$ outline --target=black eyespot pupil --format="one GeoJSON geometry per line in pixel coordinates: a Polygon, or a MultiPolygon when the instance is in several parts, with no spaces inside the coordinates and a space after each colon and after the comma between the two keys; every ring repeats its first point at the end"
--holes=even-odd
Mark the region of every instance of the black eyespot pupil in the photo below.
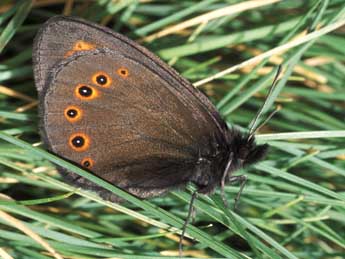
{"type": "Polygon", "coordinates": [[[107,80],[106,76],[102,75],[100,75],[96,77],[96,80],[98,84],[103,85],[107,84],[107,80]]]}
{"type": "Polygon", "coordinates": [[[77,110],[73,109],[69,109],[67,112],[67,115],[71,118],[75,118],[76,117],[78,113],[77,110]]]}
{"type": "Polygon", "coordinates": [[[90,97],[92,94],[92,89],[90,87],[86,86],[81,86],[78,91],[79,91],[79,94],[84,97],[90,97]]]}
{"type": "Polygon", "coordinates": [[[119,72],[123,75],[126,75],[127,74],[126,70],[122,70],[119,72]]]}
{"type": "Polygon", "coordinates": [[[73,138],[72,141],[73,146],[79,148],[83,146],[85,142],[84,138],[80,136],[77,136],[73,138]]]}
{"type": "Polygon", "coordinates": [[[89,167],[91,165],[90,161],[84,161],[83,164],[84,167],[89,167]]]}

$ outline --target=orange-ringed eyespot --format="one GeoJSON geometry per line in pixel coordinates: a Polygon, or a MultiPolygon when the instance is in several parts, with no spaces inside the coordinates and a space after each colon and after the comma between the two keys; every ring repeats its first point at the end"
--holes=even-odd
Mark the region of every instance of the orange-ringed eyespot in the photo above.
{"type": "Polygon", "coordinates": [[[75,89],[75,96],[80,99],[87,100],[91,100],[97,97],[98,97],[99,93],[95,88],[88,85],[83,84],[79,84],[75,89]]]}
{"type": "Polygon", "coordinates": [[[80,136],[78,136],[74,137],[71,141],[72,145],[77,148],[82,148],[80,147],[84,146],[85,142],[84,138],[80,136]]]}
{"type": "Polygon", "coordinates": [[[85,158],[81,161],[81,165],[86,168],[92,168],[94,163],[94,162],[91,158],[87,157],[85,158]]]}
{"type": "Polygon", "coordinates": [[[69,106],[65,108],[64,113],[65,118],[70,122],[73,123],[81,119],[82,115],[82,111],[79,107],[75,106],[69,106]]]}
{"type": "Polygon", "coordinates": [[[107,83],[107,77],[103,75],[98,75],[96,78],[96,82],[101,85],[106,85],[107,83]]]}
{"type": "Polygon", "coordinates": [[[82,133],[76,133],[72,135],[71,135],[69,139],[69,146],[74,150],[80,152],[86,151],[88,148],[90,144],[90,139],[86,134],[82,133]]]}
{"type": "Polygon", "coordinates": [[[73,109],[68,109],[66,115],[67,113],[67,116],[71,118],[75,118],[78,114],[77,110],[72,108],[73,109]]]}
{"type": "Polygon", "coordinates": [[[81,86],[78,90],[79,94],[84,97],[90,97],[92,94],[92,89],[90,87],[83,85],[85,86],[81,86]]]}
{"type": "Polygon", "coordinates": [[[129,74],[128,70],[125,68],[121,68],[117,70],[117,72],[120,76],[124,78],[128,76],[129,74]]]}
{"type": "Polygon", "coordinates": [[[96,73],[92,76],[92,82],[97,85],[100,86],[105,87],[109,87],[112,81],[108,74],[103,71],[100,71],[96,73]]]}

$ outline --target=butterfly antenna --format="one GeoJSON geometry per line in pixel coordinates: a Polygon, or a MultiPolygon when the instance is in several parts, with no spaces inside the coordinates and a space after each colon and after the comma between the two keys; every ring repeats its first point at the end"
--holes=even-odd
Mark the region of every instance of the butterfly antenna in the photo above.
{"type": "Polygon", "coordinates": [[[196,189],[192,194],[191,200],[190,201],[188,213],[182,228],[182,232],[180,236],[179,243],[179,257],[182,257],[183,249],[183,241],[187,226],[192,215],[194,210],[194,203],[198,193],[196,189]]]}
{"type": "MultiPolygon", "coordinates": [[[[269,92],[266,97],[264,102],[259,111],[249,125],[250,125],[249,136],[248,140],[250,140],[252,138],[259,128],[261,128],[264,124],[259,125],[261,126],[255,127],[255,126],[258,120],[262,115],[264,111],[264,109],[268,102],[269,98],[272,94],[277,84],[278,79],[281,72],[282,67],[283,66],[279,65],[274,79],[269,91],[269,92]]],[[[270,114],[269,119],[279,110],[277,109],[272,113],[270,114]]],[[[269,120],[266,119],[264,123],[265,123],[269,120]]]]}
{"type": "Polygon", "coordinates": [[[256,133],[257,132],[273,117],[277,112],[281,110],[281,106],[279,104],[275,109],[275,110],[271,112],[269,116],[265,119],[265,121],[258,126],[253,133],[254,136],[256,133]]]}

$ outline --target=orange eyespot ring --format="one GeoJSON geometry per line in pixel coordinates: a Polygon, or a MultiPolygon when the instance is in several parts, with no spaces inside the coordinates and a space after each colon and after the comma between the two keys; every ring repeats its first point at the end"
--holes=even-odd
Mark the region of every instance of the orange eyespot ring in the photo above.
{"type": "Polygon", "coordinates": [[[64,115],[65,117],[69,122],[73,123],[80,120],[82,116],[82,110],[76,106],[69,106],[64,110],[64,115]]]}
{"type": "Polygon", "coordinates": [[[129,71],[125,68],[122,67],[117,70],[118,75],[122,77],[123,78],[125,78],[129,76],[129,71]]]}
{"type": "Polygon", "coordinates": [[[70,147],[74,150],[78,152],[82,152],[86,151],[89,148],[90,144],[90,140],[89,136],[83,133],[75,133],[70,136],[68,143],[70,147]]]}
{"type": "Polygon", "coordinates": [[[88,85],[84,84],[79,84],[75,89],[75,96],[80,99],[85,100],[90,100],[94,99],[99,96],[99,92],[94,88],[88,85]]]}
{"type": "Polygon", "coordinates": [[[72,55],[76,52],[83,51],[92,50],[96,48],[96,45],[81,40],[74,43],[72,50],[67,51],[64,56],[66,58],[72,55]]]}
{"type": "Polygon", "coordinates": [[[95,45],[91,43],[80,40],[81,41],[78,41],[74,44],[73,49],[78,51],[85,50],[90,50],[95,48],[95,45]]]}
{"type": "Polygon", "coordinates": [[[85,158],[81,161],[81,165],[84,167],[89,169],[93,167],[94,163],[93,159],[89,158],[91,157],[87,157],[85,158]]]}
{"type": "Polygon", "coordinates": [[[103,87],[109,87],[112,82],[112,80],[108,74],[102,71],[100,71],[96,73],[92,76],[92,82],[97,85],[103,87]]]}

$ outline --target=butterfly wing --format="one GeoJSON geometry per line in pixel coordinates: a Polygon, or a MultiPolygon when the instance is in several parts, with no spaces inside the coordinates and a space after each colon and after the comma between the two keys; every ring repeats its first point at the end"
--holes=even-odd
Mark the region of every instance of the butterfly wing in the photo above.
{"type": "Polygon", "coordinates": [[[48,85],[47,81],[54,66],[65,59],[67,55],[73,54],[73,51],[86,51],[105,47],[112,50],[117,51],[124,55],[135,58],[142,61],[146,66],[156,71],[160,75],[168,80],[171,86],[179,89],[186,98],[197,98],[211,115],[216,124],[224,131],[227,127],[214,106],[205,95],[193,87],[187,80],[182,77],[172,68],[162,61],[155,55],[144,47],[124,36],[113,31],[108,28],[92,23],[80,18],[63,16],[55,16],[47,21],[42,27],[38,33],[35,40],[33,50],[33,57],[35,80],[37,89],[40,94],[48,85]]]}
{"type": "MultiPolygon", "coordinates": [[[[52,29],[56,22],[50,22],[49,35],[40,34],[38,42],[40,46],[35,48],[35,75],[41,98],[41,109],[43,116],[42,130],[45,142],[51,151],[84,167],[104,179],[141,197],[155,196],[173,187],[182,186],[192,179],[199,158],[213,156],[225,149],[224,128],[208,107],[213,104],[204,101],[199,93],[173,71],[162,65],[158,58],[152,59],[152,54],[147,51],[137,50],[127,46],[109,48],[101,47],[102,43],[90,39],[94,37],[100,37],[99,32],[94,36],[87,32],[88,37],[74,39],[76,43],[66,44],[63,38],[51,38],[58,32],[52,29]],[[49,55],[54,49],[58,51],[50,59],[49,55]],[[48,44],[54,42],[54,48],[48,44]],[[63,45],[64,52],[60,52],[63,45]],[[45,60],[50,60],[45,65],[45,60]],[[103,80],[98,80],[103,76],[103,80]]],[[[75,183],[96,187],[91,183],[71,173],[66,173],[75,183]]],[[[79,27],[73,30],[84,36],[79,27]]],[[[68,42],[73,37],[68,34],[68,42]]],[[[72,29],[74,24],[67,23],[72,29]]],[[[74,21],[80,26],[80,20],[74,21]]]]}

